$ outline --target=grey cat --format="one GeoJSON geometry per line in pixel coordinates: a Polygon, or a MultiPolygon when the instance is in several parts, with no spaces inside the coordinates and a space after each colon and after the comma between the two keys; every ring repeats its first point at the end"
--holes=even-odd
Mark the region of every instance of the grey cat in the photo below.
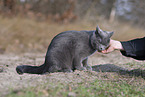
{"type": "Polygon", "coordinates": [[[106,31],[102,31],[97,25],[96,30],[92,31],[66,31],[59,34],[54,37],[51,42],[48,48],[46,55],[44,64],[40,66],[36,66],[22,65],[16,67],[16,70],[18,74],[28,73],[33,74],[41,74],[53,72],[72,72],[75,70],[92,70],[92,68],[87,62],[89,56],[95,52],[104,50],[109,46],[110,38],[113,34],[113,32],[106,31]]]}

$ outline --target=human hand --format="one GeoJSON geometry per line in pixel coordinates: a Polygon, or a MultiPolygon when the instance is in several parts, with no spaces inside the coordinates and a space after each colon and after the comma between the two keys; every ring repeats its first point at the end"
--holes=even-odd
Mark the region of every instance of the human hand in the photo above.
{"type": "Polygon", "coordinates": [[[110,39],[110,44],[108,48],[106,50],[102,51],[101,52],[105,54],[108,53],[109,53],[115,50],[124,50],[120,41],[118,41],[110,39]]]}

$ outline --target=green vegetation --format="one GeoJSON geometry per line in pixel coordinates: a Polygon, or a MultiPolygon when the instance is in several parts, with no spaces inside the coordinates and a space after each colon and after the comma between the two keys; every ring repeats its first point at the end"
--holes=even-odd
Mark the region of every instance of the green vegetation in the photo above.
{"type": "Polygon", "coordinates": [[[74,86],[69,84],[66,85],[58,83],[59,84],[55,86],[57,87],[47,87],[47,85],[46,84],[45,89],[41,87],[41,89],[39,88],[34,87],[30,89],[26,89],[21,91],[22,90],[15,92],[16,91],[12,91],[7,97],[39,97],[43,96],[54,97],[66,97],[70,96],[71,97],[75,96],[80,97],[145,97],[145,87],[143,86],[135,86],[128,83],[124,81],[117,81],[115,82],[98,80],[96,79],[97,80],[93,82],[83,83],[78,83],[78,84],[74,86]]]}

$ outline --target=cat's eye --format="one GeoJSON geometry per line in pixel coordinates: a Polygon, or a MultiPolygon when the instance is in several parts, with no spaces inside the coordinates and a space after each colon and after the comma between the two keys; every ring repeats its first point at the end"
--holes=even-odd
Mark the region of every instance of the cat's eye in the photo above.
{"type": "Polygon", "coordinates": [[[100,39],[99,37],[98,42],[102,43],[100,42],[102,41],[101,38],[100,39]]]}
{"type": "Polygon", "coordinates": [[[110,43],[110,39],[108,39],[107,42],[110,43]]]}

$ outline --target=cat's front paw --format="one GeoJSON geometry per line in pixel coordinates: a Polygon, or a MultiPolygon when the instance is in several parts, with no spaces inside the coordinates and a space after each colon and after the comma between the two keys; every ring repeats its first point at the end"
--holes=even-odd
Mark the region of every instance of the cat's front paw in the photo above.
{"type": "Polygon", "coordinates": [[[79,66],[81,67],[76,67],[76,71],[77,70],[83,71],[81,70],[87,70],[85,69],[87,68],[83,67],[79,66]]]}
{"type": "Polygon", "coordinates": [[[86,69],[90,71],[92,71],[92,66],[86,66],[86,69]]]}

